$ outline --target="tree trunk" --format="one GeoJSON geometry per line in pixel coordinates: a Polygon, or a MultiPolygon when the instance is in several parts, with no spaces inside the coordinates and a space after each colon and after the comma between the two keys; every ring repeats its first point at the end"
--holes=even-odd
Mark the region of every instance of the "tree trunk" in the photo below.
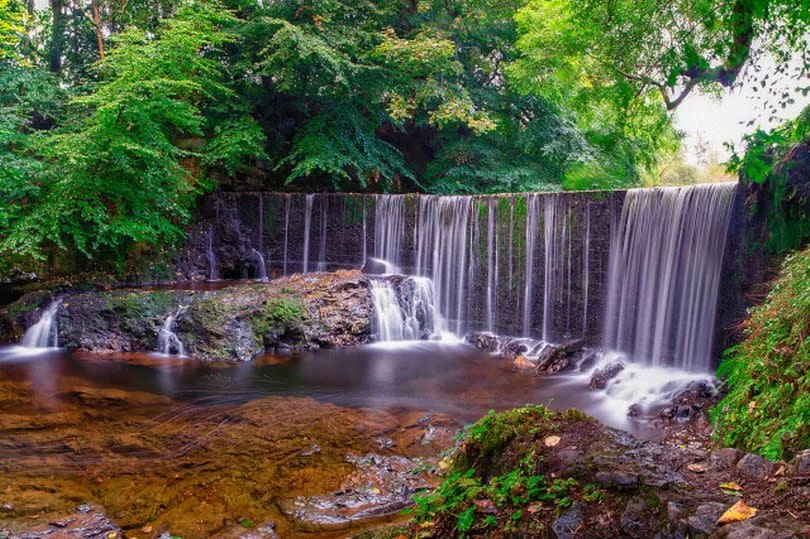
{"type": "Polygon", "coordinates": [[[54,74],[62,70],[62,58],[65,39],[66,25],[64,10],[64,0],[50,0],[50,5],[52,12],[52,22],[50,47],[48,53],[48,60],[49,68],[54,74]]]}
{"type": "Polygon", "coordinates": [[[99,9],[98,0],[91,0],[94,24],[98,50],[100,60],[104,61],[104,45],[100,11],[99,9]]]}

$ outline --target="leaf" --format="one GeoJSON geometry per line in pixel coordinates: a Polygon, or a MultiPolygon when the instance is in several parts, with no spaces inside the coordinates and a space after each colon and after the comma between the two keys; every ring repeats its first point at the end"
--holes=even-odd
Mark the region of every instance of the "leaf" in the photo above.
{"type": "Polygon", "coordinates": [[[702,464],[694,463],[696,464],[689,464],[687,467],[688,470],[693,472],[696,473],[703,473],[707,471],[707,469],[706,465],[702,464]]]}
{"type": "Polygon", "coordinates": [[[547,447],[554,447],[558,445],[561,439],[559,436],[549,436],[544,439],[544,445],[547,447]]]}
{"type": "Polygon", "coordinates": [[[758,509],[748,506],[744,501],[739,500],[722,514],[716,523],[719,525],[746,520],[751,518],[756,515],[758,509]]]}

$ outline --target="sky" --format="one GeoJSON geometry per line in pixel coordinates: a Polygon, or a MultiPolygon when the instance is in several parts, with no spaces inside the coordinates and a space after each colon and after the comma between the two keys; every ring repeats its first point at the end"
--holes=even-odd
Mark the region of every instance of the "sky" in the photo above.
{"type": "MultiPolygon", "coordinates": [[[[769,113],[763,110],[762,102],[756,98],[763,92],[754,92],[752,84],[748,81],[739,88],[725,91],[719,99],[715,97],[692,92],[675,111],[675,124],[678,129],[686,133],[686,138],[683,142],[684,158],[690,165],[699,165],[695,150],[696,144],[701,137],[708,144],[710,152],[717,152],[717,156],[721,162],[729,158],[729,153],[724,147],[724,142],[732,142],[739,148],[744,134],[752,132],[758,127],[766,129],[776,126],[788,118],[795,118],[804,107],[810,104],[810,94],[804,96],[800,93],[790,92],[796,102],[780,110],[780,118],[769,122],[769,113]],[[752,118],[756,123],[750,127],[746,125],[752,118]]],[[[810,80],[798,81],[794,78],[785,80],[776,87],[787,89],[810,85],[810,80]]],[[[774,66],[772,61],[763,60],[764,72],[774,72],[774,66]]]]}

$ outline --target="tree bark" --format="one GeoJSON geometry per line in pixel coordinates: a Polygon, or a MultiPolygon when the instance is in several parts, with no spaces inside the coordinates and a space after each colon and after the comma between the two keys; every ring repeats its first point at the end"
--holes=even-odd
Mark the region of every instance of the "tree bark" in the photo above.
{"type": "Polygon", "coordinates": [[[49,68],[52,72],[57,73],[62,70],[62,58],[64,46],[66,29],[66,24],[64,11],[64,0],[50,0],[50,5],[52,12],[52,22],[50,47],[48,53],[48,60],[49,68]]]}
{"type": "Polygon", "coordinates": [[[105,54],[103,36],[100,11],[99,9],[98,0],[91,0],[95,31],[99,56],[100,60],[103,61],[105,54]]]}

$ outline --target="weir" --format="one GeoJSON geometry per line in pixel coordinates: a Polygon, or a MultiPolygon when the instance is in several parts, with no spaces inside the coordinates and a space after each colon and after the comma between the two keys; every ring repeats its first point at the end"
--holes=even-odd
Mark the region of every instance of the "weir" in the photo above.
{"type": "MultiPolygon", "coordinates": [[[[369,272],[421,277],[432,280],[433,304],[449,330],[460,336],[479,331],[556,343],[584,340],[586,344],[613,349],[646,363],[704,370],[710,362],[720,264],[736,184],[712,184],[691,187],[601,192],[539,193],[467,196],[322,194],[220,193],[208,197],[209,215],[235,215],[240,219],[241,243],[255,238],[261,245],[239,245],[238,251],[265,253],[267,278],[303,271],[332,271],[343,268],[365,268],[369,272]]],[[[206,275],[209,268],[199,266],[193,249],[204,239],[215,238],[220,267],[230,267],[233,275],[244,273],[235,254],[227,261],[225,253],[236,252],[221,220],[202,220],[192,230],[188,258],[177,261],[178,272],[191,279],[206,275]],[[204,234],[210,224],[215,232],[204,234]]]]}

